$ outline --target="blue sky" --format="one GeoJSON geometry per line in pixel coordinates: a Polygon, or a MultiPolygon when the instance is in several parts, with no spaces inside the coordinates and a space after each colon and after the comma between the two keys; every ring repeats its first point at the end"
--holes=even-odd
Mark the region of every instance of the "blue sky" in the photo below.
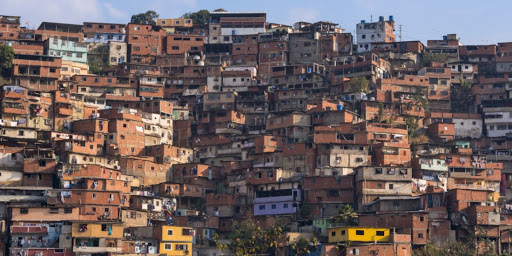
{"type": "Polygon", "coordinates": [[[213,10],[219,8],[223,8],[229,11],[267,11],[267,21],[292,25],[296,21],[330,21],[338,23],[348,32],[354,32],[355,26],[361,20],[370,20],[372,14],[375,21],[380,16],[394,15],[397,26],[402,24],[402,40],[420,40],[425,43],[429,39],[441,39],[443,35],[450,33],[457,33],[463,44],[491,44],[502,42],[512,41],[512,29],[507,29],[510,23],[508,19],[512,13],[512,1],[506,0],[499,0],[486,2],[474,0],[395,0],[391,1],[373,0],[263,0],[250,1],[246,0],[146,0],[142,1],[126,0],[0,0],[1,14],[22,16],[22,23],[29,22],[29,27],[36,27],[43,21],[63,22],[80,24],[84,21],[91,21],[121,23],[127,23],[131,15],[151,9],[159,13],[161,18],[168,18],[179,17],[182,13],[204,9],[213,10]]]}

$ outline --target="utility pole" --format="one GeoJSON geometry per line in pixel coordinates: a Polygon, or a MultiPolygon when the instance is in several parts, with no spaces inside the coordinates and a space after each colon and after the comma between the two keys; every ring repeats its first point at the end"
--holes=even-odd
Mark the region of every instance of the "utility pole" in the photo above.
{"type": "Polygon", "coordinates": [[[399,40],[401,43],[402,39],[402,25],[399,25],[399,40]]]}

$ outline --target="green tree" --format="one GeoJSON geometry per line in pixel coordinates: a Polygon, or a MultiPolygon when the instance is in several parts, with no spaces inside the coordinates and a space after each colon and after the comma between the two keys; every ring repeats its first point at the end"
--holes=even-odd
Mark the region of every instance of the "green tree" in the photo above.
{"type": "Polygon", "coordinates": [[[447,56],[446,54],[440,53],[425,53],[423,56],[422,63],[423,61],[423,66],[425,66],[430,64],[433,62],[438,62],[445,63],[448,61],[447,56]]]}
{"type": "Polygon", "coordinates": [[[298,256],[305,255],[310,253],[311,244],[315,245],[318,243],[318,239],[314,236],[311,240],[303,237],[300,237],[300,238],[290,243],[289,244],[294,256],[295,255],[298,256]]]}
{"type": "Polygon", "coordinates": [[[355,77],[351,79],[349,83],[350,86],[349,91],[353,93],[362,93],[367,91],[369,85],[369,81],[364,77],[355,77]]]}
{"type": "Polygon", "coordinates": [[[426,109],[428,105],[428,102],[426,98],[426,94],[427,90],[425,88],[421,87],[417,87],[416,90],[416,92],[411,96],[412,100],[414,106],[418,106],[423,108],[426,109]]]}
{"type": "Polygon", "coordinates": [[[428,244],[420,249],[414,251],[413,254],[415,256],[498,256],[494,250],[494,245],[487,239],[483,239],[478,240],[480,243],[480,250],[477,251],[476,242],[477,242],[476,237],[472,237],[465,242],[459,241],[451,242],[444,246],[437,246],[432,244],[428,244]]]}
{"type": "Polygon", "coordinates": [[[0,45],[0,72],[2,76],[6,77],[10,76],[10,75],[12,64],[14,57],[14,50],[11,46],[5,45],[0,45]]]}
{"type": "Polygon", "coordinates": [[[210,12],[207,10],[203,9],[196,12],[192,12],[186,13],[181,16],[183,18],[192,19],[194,24],[203,25],[207,25],[209,22],[210,16],[210,12]]]}
{"type": "Polygon", "coordinates": [[[101,72],[103,68],[103,63],[100,61],[96,61],[89,63],[89,73],[96,74],[94,75],[99,75],[101,72]]]}
{"type": "Polygon", "coordinates": [[[338,210],[338,214],[339,215],[335,216],[335,220],[334,220],[336,224],[342,224],[347,226],[351,226],[356,225],[357,214],[354,210],[351,205],[347,204],[345,204],[338,210]]]}
{"type": "Polygon", "coordinates": [[[302,219],[309,219],[312,209],[311,210],[311,205],[305,203],[300,207],[299,214],[299,218],[302,219]]]}
{"type": "Polygon", "coordinates": [[[383,102],[379,102],[378,105],[378,121],[381,122],[384,115],[384,106],[383,102]]]}
{"type": "Polygon", "coordinates": [[[159,17],[159,16],[156,12],[152,10],[148,10],[148,11],[144,13],[140,13],[135,15],[132,15],[130,23],[137,24],[148,24],[155,25],[156,23],[155,19],[159,17]]]}
{"type": "Polygon", "coordinates": [[[221,250],[229,249],[237,255],[273,254],[277,251],[279,243],[282,239],[283,227],[279,224],[275,225],[265,230],[255,224],[254,219],[247,219],[241,222],[234,221],[232,224],[232,231],[229,236],[230,243],[226,244],[220,243],[217,234],[214,237],[214,242],[217,248],[221,250]]]}
{"type": "Polygon", "coordinates": [[[462,78],[459,83],[453,83],[451,87],[451,97],[452,109],[456,112],[469,112],[473,103],[473,96],[471,92],[472,86],[471,82],[462,78]]]}
{"type": "Polygon", "coordinates": [[[228,11],[222,8],[218,8],[220,9],[215,9],[214,12],[226,12],[228,11]]]}
{"type": "Polygon", "coordinates": [[[417,120],[414,117],[410,116],[406,119],[406,123],[408,131],[408,135],[411,139],[414,137],[419,125],[418,124],[417,120]]]}

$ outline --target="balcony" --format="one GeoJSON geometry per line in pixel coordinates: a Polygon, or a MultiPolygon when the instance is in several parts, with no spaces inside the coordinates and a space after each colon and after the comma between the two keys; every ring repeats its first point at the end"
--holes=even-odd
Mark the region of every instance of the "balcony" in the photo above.
{"type": "Polygon", "coordinates": [[[252,166],[255,168],[270,167],[274,167],[274,162],[267,162],[265,163],[256,163],[252,166]]]}
{"type": "Polygon", "coordinates": [[[393,189],[364,189],[364,194],[369,195],[377,195],[381,196],[386,195],[406,195],[410,196],[412,192],[411,187],[403,186],[405,187],[393,189]]]}
{"type": "Polygon", "coordinates": [[[22,106],[9,106],[4,104],[3,109],[3,113],[8,114],[23,115],[27,114],[27,110],[22,106]]]}
{"type": "Polygon", "coordinates": [[[25,96],[24,91],[4,91],[4,98],[21,99],[26,97],[26,94],[25,96]]]}
{"type": "Polygon", "coordinates": [[[58,113],[60,115],[71,116],[73,113],[72,109],[64,108],[59,108],[58,113]]]}
{"type": "Polygon", "coordinates": [[[435,171],[441,171],[446,172],[448,171],[448,167],[445,163],[445,160],[437,159],[421,159],[420,162],[420,167],[422,170],[435,171]]]}
{"type": "Polygon", "coordinates": [[[228,128],[217,128],[215,132],[217,134],[231,134],[242,135],[242,131],[236,129],[228,128]]]}
{"type": "Polygon", "coordinates": [[[450,172],[450,177],[453,178],[457,178],[474,179],[484,179],[487,177],[483,174],[485,173],[480,174],[475,172],[470,171],[468,172],[450,172]]]}
{"type": "Polygon", "coordinates": [[[30,233],[39,234],[43,234],[48,233],[48,227],[46,226],[12,226],[11,229],[11,233],[14,234],[30,233]]]}
{"type": "Polygon", "coordinates": [[[476,190],[495,191],[499,191],[499,185],[489,185],[491,184],[486,185],[482,185],[464,184],[450,184],[448,187],[449,190],[454,189],[461,189],[476,190]]]}
{"type": "Polygon", "coordinates": [[[76,253],[122,253],[122,248],[120,247],[94,247],[82,246],[78,246],[73,248],[73,252],[76,253]]]}
{"type": "Polygon", "coordinates": [[[240,154],[241,152],[241,148],[230,148],[228,149],[219,149],[217,152],[218,155],[225,155],[236,154],[240,154]]]}
{"type": "Polygon", "coordinates": [[[298,190],[289,189],[286,189],[282,190],[278,190],[260,191],[256,191],[255,197],[253,202],[254,204],[261,203],[285,202],[289,202],[300,201],[300,191],[298,190]]]}
{"type": "Polygon", "coordinates": [[[254,147],[254,142],[249,142],[251,143],[246,143],[242,144],[242,146],[240,147],[245,148],[254,147]]]}
{"type": "Polygon", "coordinates": [[[199,154],[199,158],[212,158],[216,157],[216,153],[214,152],[200,152],[199,154]]]}

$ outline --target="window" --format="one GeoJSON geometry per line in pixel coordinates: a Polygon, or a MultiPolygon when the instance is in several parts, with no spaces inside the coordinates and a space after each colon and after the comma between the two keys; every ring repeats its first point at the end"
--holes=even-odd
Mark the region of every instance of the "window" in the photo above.
{"type": "Polygon", "coordinates": [[[276,207],[277,209],[276,204],[272,204],[271,207],[271,209],[276,209],[276,207]]]}
{"type": "Polygon", "coordinates": [[[101,227],[101,231],[108,231],[109,228],[111,228],[111,225],[106,224],[102,224],[101,227]]]}
{"type": "Polygon", "coordinates": [[[424,217],[420,217],[420,221],[423,222],[424,221],[424,217]]]}
{"type": "Polygon", "coordinates": [[[45,167],[46,165],[46,160],[39,160],[39,166],[41,167],[45,167]]]}
{"type": "Polygon", "coordinates": [[[375,174],[382,174],[382,168],[376,168],[375,170],[375,174]]]}
{"type": "Polygon", "coordinates": [[[24,136],[24,131],[19,130],[21,131],[18,132],[19,136],[24,136]]]}
{"type": "Polygon", "coordinates": [[[377,189],[382,189],[382,184],[378,183],[377,185],[377,189]]]}
{"type": "Polygon", "coordinates": [[[95,193],[93,193],[92,196],[93,199],[96,199],[97,198],[97,194],[95,193]]]}
{"type": "Polygon", "coordinates": [[[356,230],[356,235],[364,235],[364,230],[356,230]]]}
{"type": "Polygon", "coordinates": [[[179,46],[172,46],[172,50],[179,50],[179,46]]]}
{"type": "Polygon", "coordinates": [[[165,243],[164,248],[165,246],[165,250],[172,250],[172,244],[170,243],[165,243]]]}
{"type": "Polygon", "coordinates": [[[28,214],[29,212],[28,208],[20,208],[20,214],[28,214]]]}
{"type": "Polygon", "coordinates": [[[64,213],[72,213],[73,209],[71,208],[64,208],[64,213]]]}
{"type": "Polygon", "coordinates": [[[334,232],[333,230],[331,233],[331,237],[332,235],[334,237],[336,234],[335,230],[334,232]]]}
{"type": "Polygon", "coordinates": [[[384,236],[384,231],[376,231],[376,236],[384,236]]]}
{"type": "Polygon", "coordinates": [[[176,245],[176,250],[188,250],[188,249],[187,245],[176,245]]]}
{"type": "Polygon", "coordinates": [[[421,238],[419,239],[423,238],[423,233],[418,233],[418,238],[421,238]]]}
{"type": "Polygon", "coordinates": [[[265,210],[265,205],[260,205],[259,208],[259,210],[265,210]]]}
{"type": "Polygon", "coordinates": [[[393,187],[393,184],[390,184],[388,185],[389,189],[393,189],[394,185],[393,187]]]}
{"type": "Polygon", "coordinates": [[[173,230],[167,230],[167,235],[172,236],[173,234],[173,230]]]}
{"type": "Polygon", "coordinates": [[[341,233],[342,236],[346,234],[346,231],[344,230],[342,230],[341,233]]]}
{"type": "Polygon", "coordinates": [[[284,205],[283,203],[283,208],[286,209],[288,208],[288,204],[286,202],[284,205]]]}

